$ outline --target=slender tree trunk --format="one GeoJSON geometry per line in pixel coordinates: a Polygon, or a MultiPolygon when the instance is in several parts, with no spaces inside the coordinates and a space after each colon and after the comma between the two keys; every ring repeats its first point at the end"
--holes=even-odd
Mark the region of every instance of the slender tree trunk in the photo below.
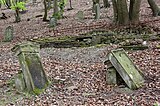
{"type": "Polygon", "coordinates": [[[129,18],[132,23],[137,23],[139,20],[139,14],[140,10],[141,0],[130,0],[129,14],[129,18]]]}
{"type": "Polygon", "coordinates": [[[70,5],[70,9],[73,9],[71,0],[69,0],[70,5]]]}
{"type": "Polygon", "coordinates": [[[153,14],[153,16],[156,16],[154,17],[159,16],[160,16],[160,9],[156,4],[154,0],[148,0],[148,2],[152,10],[153,14]]]}
{"type": "Polygon", "coordinates": [[[104,7],[106,8],[110,7],[110,4],[108,0],[103,0],[104,7]]]}
{"type": "Polygon", "coordinates": [[[93,3],[92,12],[96,13],[95,12],[96,3],[97,4],[99,4],[99,0],[92,0],[93,3]]]}
{"type": "Polygon", "coordinates": [[[19,9],[14,10],[16,11],[15,17],[15,21],[18,22],[22,21],[21,20],[20,16],[19,9]]]}
{"type": "Polygon", "coordinates": [[[47,21],[47,5],[46,0],[44,0],[44,14],[43,21],[47,21]]]}
{"type": "Polygon", "coordinates": [[[58,18],[58,0],[54,0],[54,8],[53,6],[54,11],[53,16],[56,18],[58,18]]]}

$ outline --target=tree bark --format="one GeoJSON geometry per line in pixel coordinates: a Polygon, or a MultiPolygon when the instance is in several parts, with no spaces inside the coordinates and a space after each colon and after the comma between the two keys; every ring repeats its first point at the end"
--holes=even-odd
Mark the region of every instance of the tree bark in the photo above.
{"type": "Polygon", "coordinates": [[[160,16],[160,9],[156,4],[154,0],[148,0],[148,2],[152,10],[153,14],[153,16],[156,16],[154,17],[159,16],[160,16]]]}
{"type": "Polygon", "coordinates": [[[113,9],[114,13],[114,22],[117,22],[118,18],[118,14],[117,16],[118,12],[117,8],[117,4],[116,0],[112,0],[113,9]]]}
{"type": "Polygon", "coordinates": [[[129,14],[129,18],[132,23],[137,23],[139,20],[139,14],[140,10],[141,0],[130,0],[129,14]]]}
{"type": "Polygon", "coordinates": [[[106,8],[110,7],[110,4],[108,0],[103,0],[104,7],[106,8]]]}
{"type": "Polygon", "coordinates": [[[120,24],[125,25],[129,23],[129,15],[127,7],[127,3],[126,0],[117,0],[117,5],[118,19],[118,24],[120,24]]]}
{"type": "Polygon", "coordinates": [[[54,0],[54,5],[53,9],[54,11],[53,16],[57,19],[59,17],[58,14],[58,0],[54,0]]]}
{"type": "Polygon", "coordinates": [[[47,21],[47,5],[46,0],[44,0],[43,4],[44,2],[44,14],[43,21],[47,21]]]}

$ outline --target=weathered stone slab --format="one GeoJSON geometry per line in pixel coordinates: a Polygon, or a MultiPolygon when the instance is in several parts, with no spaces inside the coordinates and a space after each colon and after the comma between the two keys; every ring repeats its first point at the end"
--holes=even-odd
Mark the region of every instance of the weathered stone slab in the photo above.
{"type": "Polygon", "coordinates": [[[15,79],[15,83],[16,89],[18,89],[20,91],[24,91],[26,86],[25,83],[23,73],[18,73],[20,74],[16,75],[15,79]]]}
{"type": "Polygon", "coordinates": [[[84,18],[84,14],[83,11],[78,11],[76,14],[76,19],[81,20],[85,19],[84,18]]]}
{"type": "Polygon", "coordinates": [[[142,86],[144,82],[144,80],[140,73],[139,73],[140,71],[133,63],[132,61],[127,55],[123,49],[118,49],[116,50],[112,50],[111,53],[109,53],[108,57],[110,61],[116,70],[125,82],[130,89],[136,89],[142,86]]]}
{"type": "Polygon", "coordinates": [[[34,93],[39,94],[41,91],[42,90],[46,87],[47,87],[48,83],[48,80],[46,76],[43,68],[42,65],[40,58],[39,51],[40,48],[39,45],[37,45],[27,42],[28,43],[23,43],[19,45],[17,45],[11,50],[14,51],[16,53],[19,59],[19,63],[20,62],[23,74],[26,86],[28,91],[33,91],[34,93]]]}
{"type": "Polygon", "coordinates": [[[55,27],[57,24],[57,19],[54,17],[52,17],[50,18],[49,27],[55,27]]]}
{"type": "Polygon", "coordinates": [[[4,36],[3,39],[4,42],[10,42],[13,38],[13,30],[14,32],[13,26],[8,26],[5,30],[4,36]]]}
{"type": "Polygon", "coordinates": [[[106,81],[108,84],[112,84],[115,85],[115,84],[120,85],[124,83],[123,79],[121,78],[119,74],[109,60],[108,60],[104,62],[106,70],[106,81]]]}

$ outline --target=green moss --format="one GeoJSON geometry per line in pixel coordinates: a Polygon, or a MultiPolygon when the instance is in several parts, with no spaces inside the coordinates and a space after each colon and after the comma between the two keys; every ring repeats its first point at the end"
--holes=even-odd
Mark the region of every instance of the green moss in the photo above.
{"type": "Polygon", "coordinates": [[[148,34],[137,34],[133,33],[119,32],[121,33],[110,31],[104,31],[98,30],[100,31],[92,31],[85,34],[82,34],[78,36],[68,36],[56,37],[52,37],[37,39],[31,40],[34,42],[40,43],[41,47],[50,47],[61,48],[78,47],[85,47],[94,46],[98,44],[108,44],[112,43],[113,44],[117,44],[122,42],[126,40],[131,40],[131,41],[135,39],[141,39],[147,41],[155,38],[156,37],[156,39],[160,38],[159,36],[152,36],[148,34]],[[91,39],[91,42],[87,42],[90,41],[91,39]]]}

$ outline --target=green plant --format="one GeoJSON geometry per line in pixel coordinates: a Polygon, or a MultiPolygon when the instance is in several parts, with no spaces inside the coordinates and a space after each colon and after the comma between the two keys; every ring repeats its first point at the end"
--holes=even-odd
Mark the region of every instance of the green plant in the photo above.
{"type": "Polygon", "coordinates": [[[15,16],[16,19],[15,20],[16,22],[20,22],[21,20],[20,15],[19,11],[20,13],[20,10],[26,10],[25,3],[26,2],[18,2],[16,3],[12,3],[11,9],[14,10],[15,10],[16,13],[15,16]]]}
{"type": "Polygon", "coordinates": [[[159,106],[160,104],[159,102],[157,102],[152,105],[154,106],[159,106]]]}
{"type": "Polygon", "coordinates": [[[26,2],[18,2],[14,4],[13,2],[11,8],[13,10],[18,10],[16,9],[21,10],[26,10],[25,3],[26,2]]]}
{"type": "Polygon", "coordinates": [[[64,9],[67,2],[67,0],[62,0],[58,1],[58,8],[61,9],[57,12],[53,14],[53,17],[56,17],[54,18],[59,19],[63,17],[64,9]]]}

